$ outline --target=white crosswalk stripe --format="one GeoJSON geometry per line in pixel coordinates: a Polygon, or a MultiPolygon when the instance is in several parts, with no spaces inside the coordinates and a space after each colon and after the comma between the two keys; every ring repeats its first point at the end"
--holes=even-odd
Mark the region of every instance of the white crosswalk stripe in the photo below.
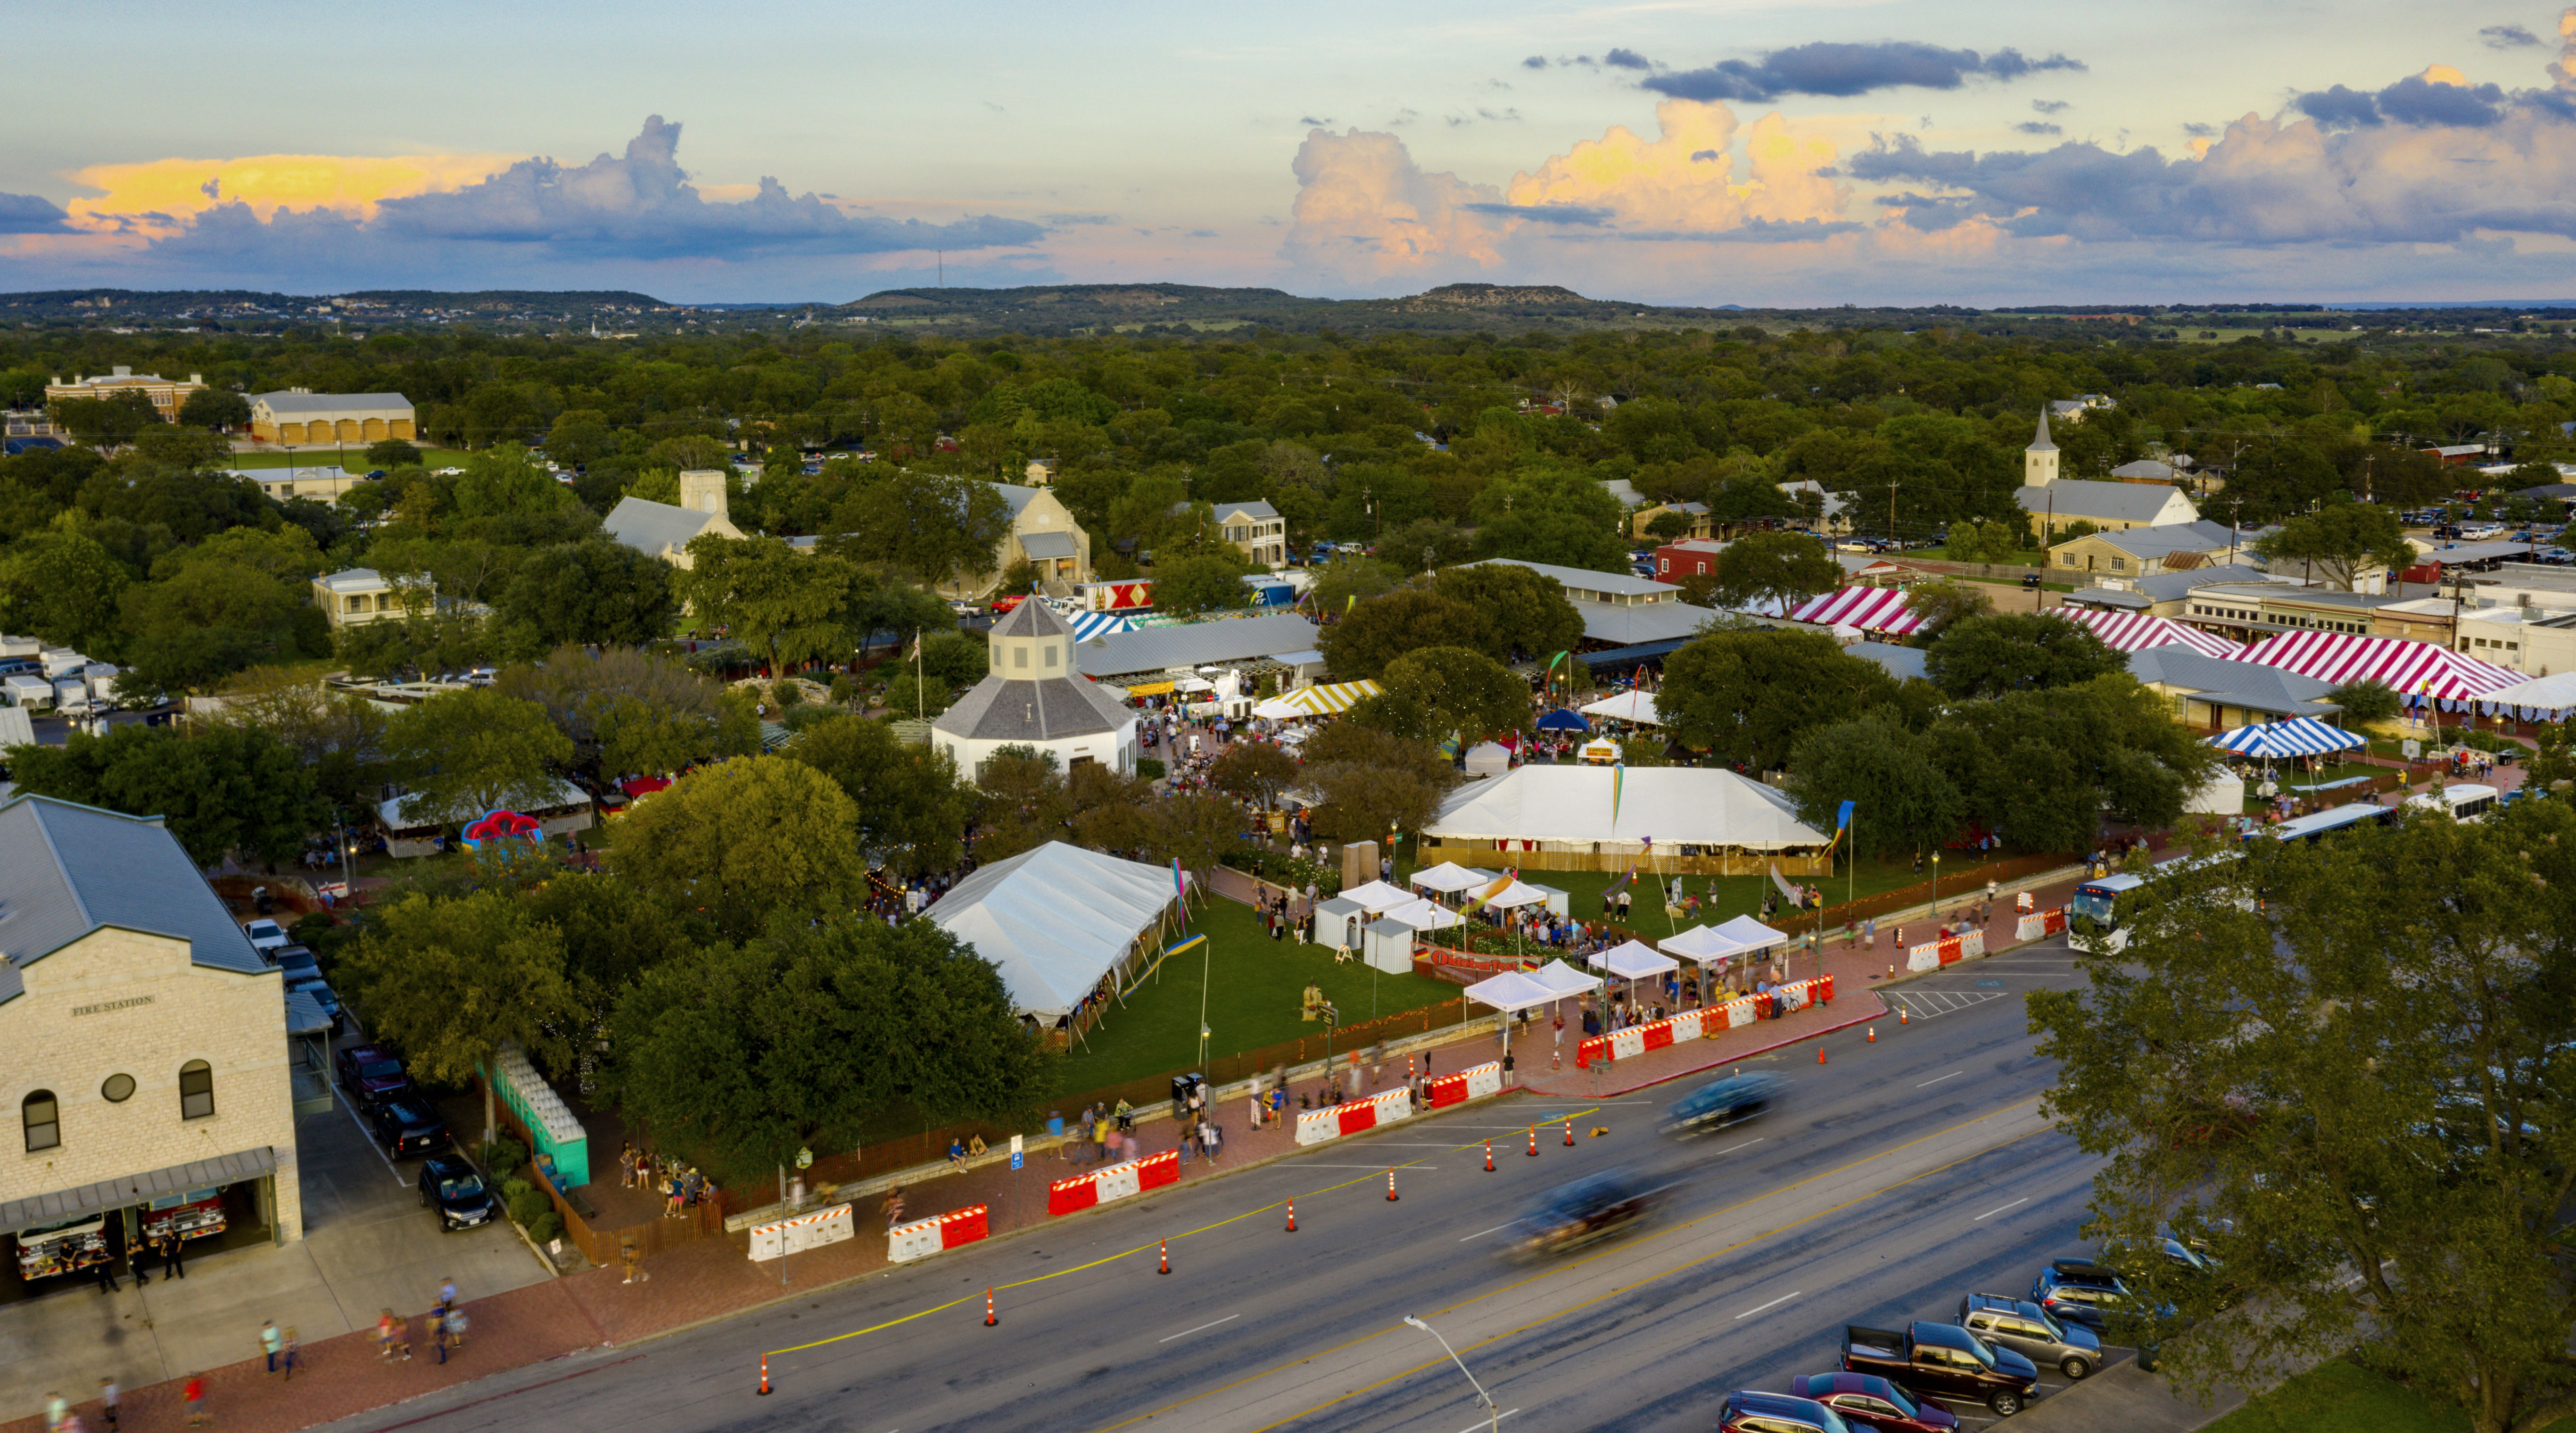
{"type": "Polygon", "coordinates": [[[1927,1019],[2003,997],[2011,992],[2000,990],[1977,990],[1963,991],[1924,990],[1920,991],[1883,991],[1884,999],[1904,1006],[1912,1019],[1927,1019]]]}

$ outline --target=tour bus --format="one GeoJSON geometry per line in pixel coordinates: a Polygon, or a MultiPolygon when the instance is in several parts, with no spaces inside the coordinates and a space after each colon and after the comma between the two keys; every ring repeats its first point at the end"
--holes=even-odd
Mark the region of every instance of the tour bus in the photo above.
{"type": "Polygon", "coordinates": [[[2070,944],[2102,953],[2116,953],[2126,947],[2129,932],[2116,904],[2122,896],[2179,873],[2231,862],[2242,857],[2240,848],[2228,848],[2201,857],[2184,859],[2155,866],[2144,874],[2115,873],[2079,884],[2069,902],[2070,944]],[[2090,922],[2090,933],[2073,928],[2076,919],[2090,922]]]}
{"type": "Polygon", "coordinates": [[[2498,805],[2501,794],[2497,788],[2480,784],[2450,784],[2435,793],[2410,796],[2405,803],[2406,809],[2445,812],[2456,822],[2466,823],[2480,820],[2498,805]]]}
{"type": "Polygon", "coordinates": [[[2284,822],[2247,834],[2248,841],[2268,838],[2284,841],[2315,841],[2323,837],[2374,822],[2389,824],[2400,818],[2398,809],[2379,805],[2374,802],[2357,802],[2339,806],[2284,822]]]}

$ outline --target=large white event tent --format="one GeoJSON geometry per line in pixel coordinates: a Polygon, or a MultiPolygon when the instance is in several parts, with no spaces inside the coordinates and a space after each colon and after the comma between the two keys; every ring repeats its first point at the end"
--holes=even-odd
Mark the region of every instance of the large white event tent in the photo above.
{"type": "Polygon", "coordinates": [[[1633,689],[1585,706],[1579,709],[1585,715],[1625,721],[1643,725],[1661,726],[1656,699],[1653,693],[1633,689]]]}
{"type": "Polygon", "coordinates": [[[1047,1019],[1069,1015],[1104,977],[1123,970],[1178,900],[1171,869],[1113,857],[1060,842],[1053,842],[976,870],[929,909],[929,919],[967,943],[998,967],[1015,1011],[1047,1019]]]}
{"type": "Polygon", "coordinates": [[[1382,694],[1383,688],[1374,680],[1362,680],[1357,682],[1314,685],[1297,689],[1282,696],[1265,700],[1253,708],[1253,715],[1266,719],[1289,719],[1337,714],[1347,710],[1363,698],[1382,694]]]}
{"type": "Polygon", "coordinates": [[[1462,787],[1423,832],[1428,840],[1478,845],[1497,850],[1561,848],[1624,855],[1641,853],[1650,839],[1659,851],[1687,845],[1768,852],[1825,846],[1827,836],[1800,823],[1785,795],[1733,772],[1709,768],[1616,768],[1550,764],[1522,766],[1499,778],[1462,787]]]}
{"type": "Polygon", "coordinates": [[[2484,694],[2474,702],[2474,708],[2479,714],[2508,716],[2519,721],[2554,723],[2565,720],[2576,707],[2576,670],[2531,679],[2484,694]]]}

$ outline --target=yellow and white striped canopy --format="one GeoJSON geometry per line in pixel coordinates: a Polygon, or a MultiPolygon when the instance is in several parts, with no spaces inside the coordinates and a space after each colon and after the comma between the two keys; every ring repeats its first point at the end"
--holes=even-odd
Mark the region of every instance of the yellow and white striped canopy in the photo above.
{"type": "Polygon", "coordinates": [[[1383,688],[1372,679],[1355,682],[1308,686],[1263,703],[1256,713],[1266,716],[1316,716],[1336,714],[1346,711],[1363,698],[1382,694],[1383,688]]]}

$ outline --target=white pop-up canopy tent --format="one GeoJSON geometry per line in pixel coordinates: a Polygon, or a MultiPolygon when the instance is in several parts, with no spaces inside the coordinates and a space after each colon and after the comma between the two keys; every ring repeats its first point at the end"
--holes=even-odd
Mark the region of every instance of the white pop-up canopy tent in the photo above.
{"type": "MultiPolygon", "coordinates": [[[[1467,987],[1463,993],[1467,1000],[1488,1005],[1507,1016],[1554,1002],[1562,997],[1560,993],[1520,972],[1507,971],[1467,987]]],[[[1504,1051],[1507,1055],[1511,1021],[1507,1018],[1502,1023],[1504,1051]]]]}
{"type": "Polygon", "coordinates": [[[1587,963],[1606,970],[1614,976],[1631,980],[1658,977],[1678,970],[1678,963],[1643,943],[1632,939],[1617,947],[1592,954],[1587,963]]]}
{"type": "Polygon", "coordinates": [[[999,969],[1015,1011],[1050,1019],[1071,1013],[1102,979],[1126,963],[1143,935],[1156,930],[1178,897],[1171,869],[1116,858],[1061,842],[1053,842],[976,870],[928,910],[931,921],[965,941],[999,969]]]}
{"type": "Polygon", "coordinates": [[[1444,860],[1440,865],[1417,871],[1411,879],[1415,887],[1445,893],[1451,893],[1491,884],[1493,877],[1469,870],[1444,860]]]}
{"type": "Polygon", "coordinates": [[[1599,978],[1568,965],[1560,959],[1553,959],[1546,965],[1529,973],[1532,979],[1556,992],[1561,999],[1590,993],[1599,988],[1599,978]]]}
{"type": "Polygon", "coordinates": [[[1337,899],[1351,902],[1373,914],[1409,904],[1420,898],[1415,893],[1382,881],[1373,880],[1363,885],[1342,891],[1337,899]]]}
{"type": "Polygon", "coordinates": [[[1581,712],[1586,715],[1626,721],[1643,725],[1661,725],[1655,695],[1648,692],[1631,690],[1582,707],[1581,712]]]}
{"type": "Polygon", "coordinates": [[[1483,904],[1489,909],[1511,909],[1527,905],[1547,902],[1548,894],[1544,889],[1533,886],[1515,879],[1499,893],[1485,898],[1483,904]]]}
{"type": "Polygon", "coordinates": [[[1462,923],[1462,917],[1447,908],[1426,899],[1417,899],[1407,904],[1385,911],[1379,919],[1404,925],[1414,929],[1445,929],[1462,923]]]}

